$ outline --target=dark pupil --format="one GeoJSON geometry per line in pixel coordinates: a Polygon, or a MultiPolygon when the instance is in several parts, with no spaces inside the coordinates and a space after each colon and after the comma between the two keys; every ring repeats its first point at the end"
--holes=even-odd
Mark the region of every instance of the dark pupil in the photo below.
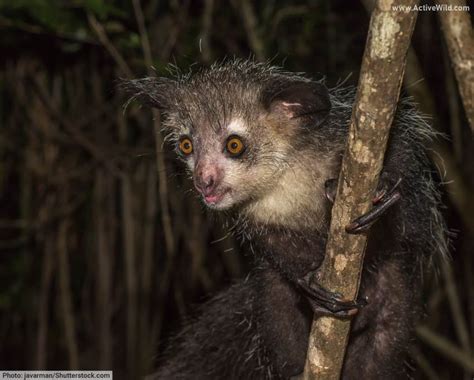
{"type": "Polygon", "coordinates": [[[237,150],[238,146],[238,143],[236,142],[232,142],[231,145],[232,150],[237,150]]]}
{"type": "Polygon", "coordinates": [[[184,149],[187,150],[191,147],[190,146],[189,142],[185,142],[184,145],[184,149]]]}

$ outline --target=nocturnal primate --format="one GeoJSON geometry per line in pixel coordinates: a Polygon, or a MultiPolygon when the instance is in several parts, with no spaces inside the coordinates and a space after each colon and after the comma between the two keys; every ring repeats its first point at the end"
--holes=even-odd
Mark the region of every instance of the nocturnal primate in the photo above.
{"type": "Polygon", "coordinates": [[[313,313],[330,314],[343,318],[356,312],[343,368],[343,379],[398,379],[406,377],[404,359],[413,335],[414,324],[422,313],[420,294],[422,273],[435,258],[445,255],[445,227],[439,210],[440,200],[424,145],[433,133],[409,102],[401,100],[393,125],[373,209],[347,227],[350,234],[370,231],[361,283],[359,301],[349,302],[318,286],[316,273],[323,260],[331,210],[355,93],[353,89],[327,89],[323,83],[261,63],[241,60],[233,60],[172,79],[162,78],[145,78],[124,82],[123,86],[132,98],[162,111],[165,129],[171,142],[191,173],[196,190],[210,209],[226,212],[235,233],[253,255],[256,264],[249,275],[203,305],[198,315],[174,339],[153,379],[287,379],[302,374],[313,313]]]}

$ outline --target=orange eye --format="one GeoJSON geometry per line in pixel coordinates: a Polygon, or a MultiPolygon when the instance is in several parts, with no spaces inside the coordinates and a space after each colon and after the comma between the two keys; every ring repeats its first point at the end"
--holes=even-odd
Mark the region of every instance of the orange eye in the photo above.
{"type": "Polygon", "coordinates": [[[242,153],[244,149],[244,145],[242,141],[239,137],[233,136],[231,136],[227,141],[226,145],[226,149],[231,155],[236,156],[242,153]]]}
{"type": "Polygon", "coordinates": [[[185,155],[189,155],[190,154],[193,152],[193,148],[192,141],[188,138],[184,138],[180,141],[179,146],[179,148],[181,152],[185,155]]]}

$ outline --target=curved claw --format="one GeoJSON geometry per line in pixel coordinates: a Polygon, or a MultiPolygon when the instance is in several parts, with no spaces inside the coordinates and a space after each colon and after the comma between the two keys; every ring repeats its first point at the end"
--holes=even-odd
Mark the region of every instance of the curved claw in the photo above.
{"type": "Polygon", "coordinates": [[[365,301],[359,302],[351,300],[347,300],[343,299],[341,294],[329,291],[316,283],[308,284],[307,280],[299,279],[298,284],[304,292],[307,299],[314,313],[321,315],[326,315],[339,317],[343,318],[355,315],[361,307],[365,306],[366,302],[365,301]]]}
{"type": "Polygon", "coordinates": [[[325,195],[328,200],[332,203],[334,203],[335,198],[337,189],[337,185],[338,179],[332,178],[334,179],[330,179],[326,180],[325,185],[325,195]]]}
{"type": "MultiPolygon", "coordinates": [[[[388,194],[392,194],[398,188],[402,181],[402,177],[398,177],[397,181],[394,184],[385,177],[389,176],[385,173],[383,173],[381,178],[375,195],[372,200],[372,203],[375,205],[383,200],[388,194]]],[[[336,196],[338,180],[334,178],[326,180],[325,185],[325,195],[328,200],[333,204],[336,196]]]]}
{"type": "Polygon", "coordinates": [[[381,201],[376,204],[373,209],[353,221],[347,226],[345,228],[346,232],[352,234],[358,234],[367,231],[378,219],[382,215],[401,198],[401,194],[397,190],[383,197],[381,201]]]}
{"type": "Polygon", "coordinates": [[[374,205],[378,203],[388,194],[390,194],[394,192],[399,186],[402,181],[402,177],[399,177],[395,183],[395,184],[391,185],[385,179],[381,178],[380,185],[372,201],[374,205]]]}

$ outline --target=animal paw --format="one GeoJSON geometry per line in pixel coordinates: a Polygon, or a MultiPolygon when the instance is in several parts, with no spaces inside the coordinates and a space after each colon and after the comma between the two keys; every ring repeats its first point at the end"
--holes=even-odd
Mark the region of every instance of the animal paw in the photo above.
{"type": "Polygon", "coordinates": [[[309,275],[302,279],[298,279],[297,283],[303,292],[311,307],[314,313],[321,315],[327,315],[342,318],[346,318],[355,315],[360,309],[362,307],[366,305],[366,300],[356,301],[343,299],[341,294],[327,290],[311,278],[312,276],[309,275]]]}
{"type": "MultiPolygon", "coordinates": [[[[399,176],[394,180],[390,175],[384,172],[380,178],[376,193],[372,200],[373,208],[368,212],[352,221],[345,229],[349,234],[357,234],[365,232],[392,206],[401,198],[401,193],[397,190],[402,180],[399,176]]],[[[327,199],[333,204],[336,195],[337,187],[337,179],[330,179],[325,182],[325,194],[327,199]]]]}
{"type": "Polygon", "coordinates": [[[373,224],[390,208],[401,199],[401,194],[398,189],[398,188],[402,180],[400,176],[394,181],[387,173],[382,173],[376,193],[372,200],[373,208],[366,213],[352,221],[345,229],[349,234],[359,234],[368,231],[373,224]]]}

